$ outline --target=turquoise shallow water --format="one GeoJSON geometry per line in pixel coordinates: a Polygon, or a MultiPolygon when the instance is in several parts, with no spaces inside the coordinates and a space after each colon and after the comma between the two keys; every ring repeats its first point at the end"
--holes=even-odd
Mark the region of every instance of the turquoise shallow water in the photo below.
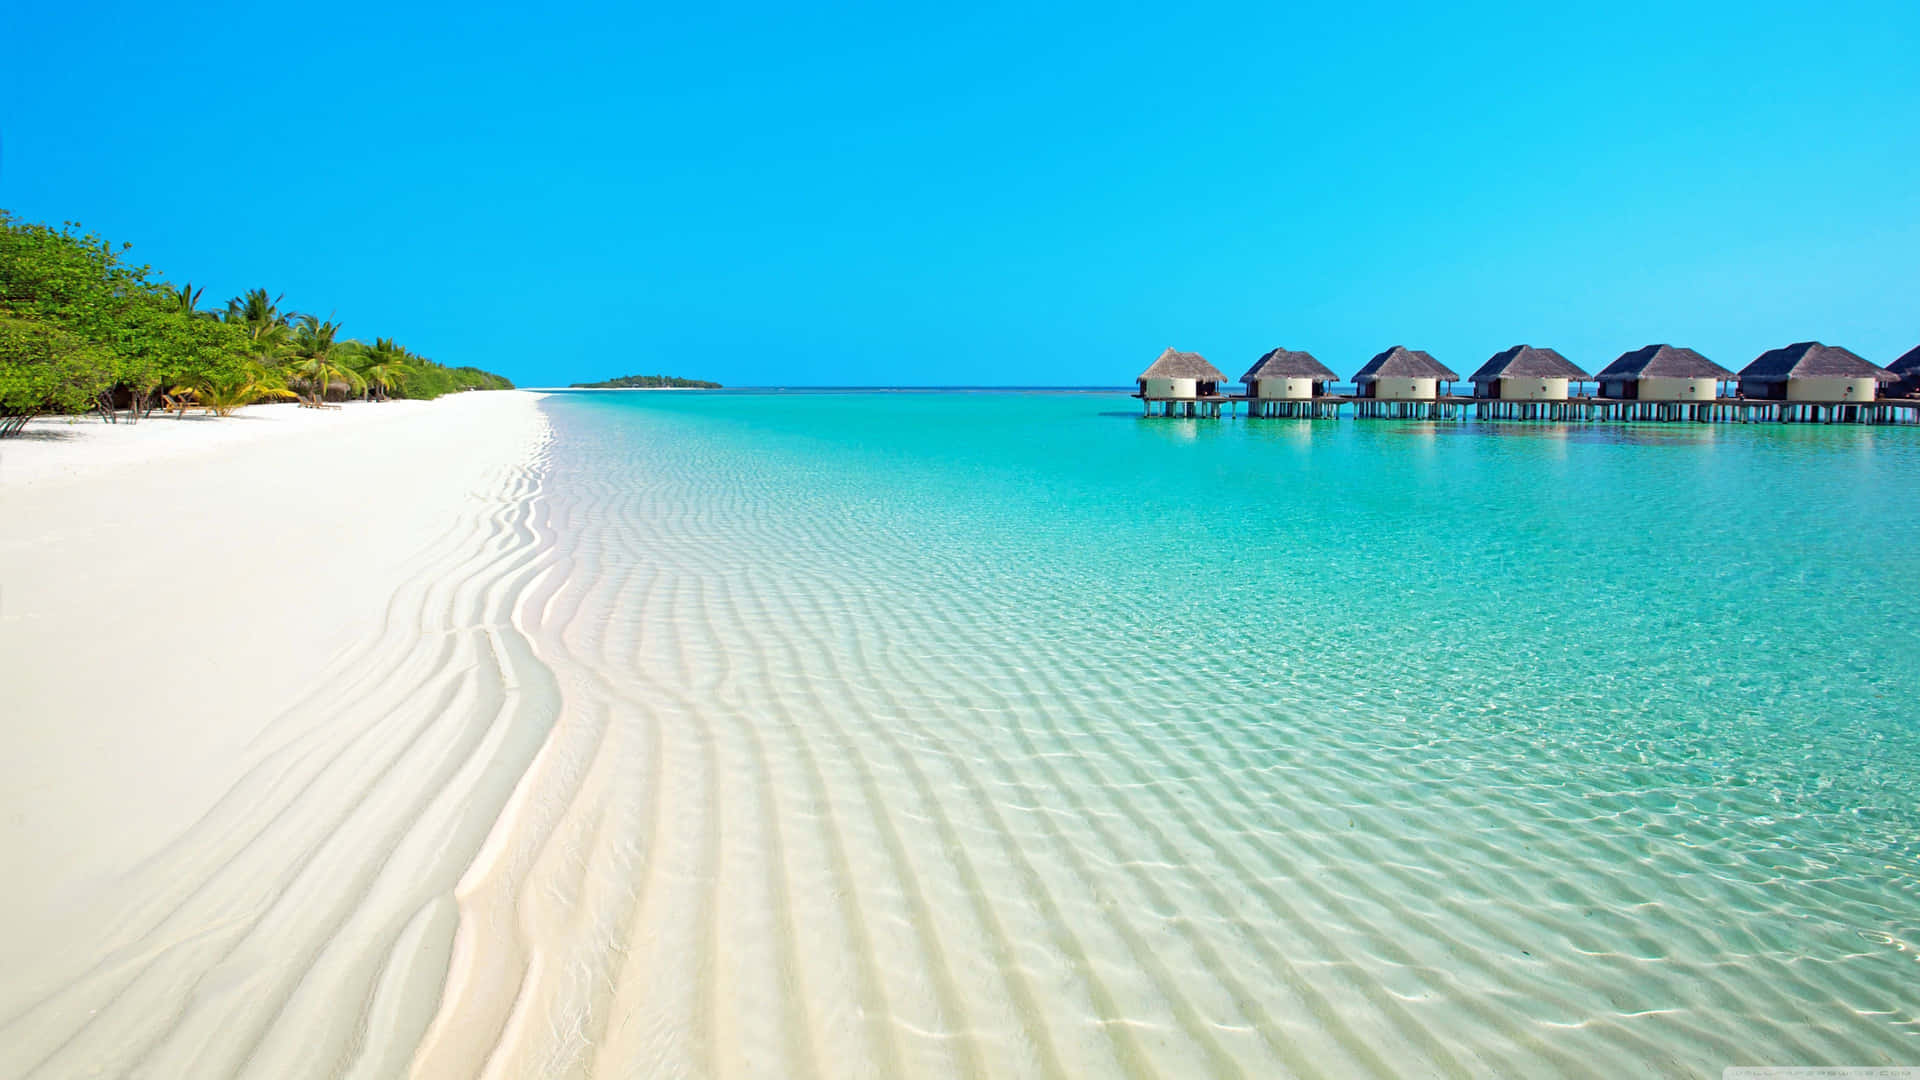
{"type": "Polygon", "coordinates": [[[1068,1075],[1716,1075],[1725,1064],[1920,1064],[1920,432],[1890,429],[1142,419],[1119,394],[558,394],[545,402],[555,434],[546,488],[559,567],[527,621],[580,729],[557,733],[551,798],[584,822],[555,883],[555,965],[581,974],[545,1008],[583,1034],[540,1059],[644,1061],[709,1073],[1068,1075]]]}

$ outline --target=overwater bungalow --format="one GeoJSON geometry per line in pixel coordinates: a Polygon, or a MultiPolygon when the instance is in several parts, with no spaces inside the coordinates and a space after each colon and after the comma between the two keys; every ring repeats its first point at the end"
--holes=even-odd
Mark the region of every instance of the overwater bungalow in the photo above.
{"type": "Polygon", "coordinates": [[[1200,414],[1219,416],[1219,404],[1229,399],[1220,394],[1219,384],[1227,379],[1222,372],[1197,353],[1178,351],[1169,347],[1136,379],[1144,409],[1150,414],[1155,401],[1161,403],[1163,415],[1183,414],[1189,416],[1200,414]]]}
{"type": "Polygon", "coordinates": [[[1721,384],[1735,379],[1734,373],[1692,349],[1662,344],[1646,346],[1623,354],[1596,375],[1601,398],[1616,400],[1679,403],[1716,400],[1721,395],[1721,384]]]}
{"type": "Polygon", "coordinates": [[[1881,388],[1881,394],[1886,397],[1901,398],[1920,397],[1920,346],[1916,346],[1887,366],[1886,370],[1898,380],[1881,388]]]}
{"type": "Polygon", "coordinates": [[[1428,353],[1396,345],[1376,355],[1353,377],[1358,397],[1383,400],[1430,401],[1441,395],[1443,383],[1450,392],[1450,384],[1459,380],[1459,375],[1436,360],[1428,353]]]}
{"type": "Polygon", "coordinates": [[[1495,354],[1470,377],[1474,387],[1474,396],[1481,399],[1515,401],[1565,401],[1569,396],[1569,383],[1590,381],[1591,376],[1553,349],[1518,345],[1495,354]]]}
{"type": "Polygon", "coordinates": [[[1327,395],[1328,384],[1337,381],[1337,374],[1308,352],[1275,348],[1259,358],[1242,377],[1249,416],[1319,417],[1337,414],[1338,404],[1321,402],[1327,395]]]}
{"type": "Polygon", "coordinates": [[[1435,413],[1437,401],[1460,376],[1424,351],[1395,346],[1374,356],[1353,378],[1357,396],[1355,407],[1357,416],[1406,418],[1430,416],[1435,413]]]}
{"type": "Polygon", "coordinates": [[[1844,348],[1813,342],[1803,342],[1765,352],[1738,374],[1740,396],[1751,399],[1850,405],[1870,403],[1876,398],[1879,384],[1895,382],[1898,377],[1844,348]]]}

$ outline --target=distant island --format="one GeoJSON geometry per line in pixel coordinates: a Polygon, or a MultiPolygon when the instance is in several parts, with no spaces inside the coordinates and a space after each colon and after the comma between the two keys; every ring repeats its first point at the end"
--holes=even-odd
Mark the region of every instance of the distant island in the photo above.
{"type": "Polygon", "coordinates": [[[600,382],[570,384],[571,388],[594,389],[651,389],[670,388],[693,389],[722,389],[722,383],[664,375],[630,375],[600,382]]]}

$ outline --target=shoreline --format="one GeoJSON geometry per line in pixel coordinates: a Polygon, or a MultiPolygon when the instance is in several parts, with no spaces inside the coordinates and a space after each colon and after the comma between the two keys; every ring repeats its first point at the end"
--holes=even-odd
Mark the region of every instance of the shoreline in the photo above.
{"type": "Polygon", "coordinates": [[[455,925],[453,893],[558,711],[558,690],[514,625],[514,609],[549,545],[535,518],[548,429],[537,394],[506,390],[324,412],[258,405],[227,421],[151,417],[134,426],[36,421],[75,435],[0,446],[0,646],[10,683],[10,751],[0,769],[0,857],[23,883],[0,903],[0,1074],[120,1071],[138,1064],[167,1075],[215,1071],[224,1054],[246,1054],[251,1068],[328,1058],[376,1076],[400,1072],[437,1006],[455,925]],[[344,1015],[339,1000],[366,1001],[366,1014],[344,1015]]]}
{"type": "Polygon", "coordinates": [[[36,418],[18,435],[0,441],[0,493],[98,476],[117,470],[166,463],[184,463],[212,457],[231,449],[286,438],[331,432],[358,431],[370,425],[429,415],[473,394],[523,394],[536,402],[545,393],[516,390],[512,391],[476,391],[429,400],[397,399],[385,402],[349,401],[329,410],[314,410],[290,402],[248,405],[223,418],[204,413],[166,415],[156,412],[141,421],[108,423],[98,413],[36,418]]]}

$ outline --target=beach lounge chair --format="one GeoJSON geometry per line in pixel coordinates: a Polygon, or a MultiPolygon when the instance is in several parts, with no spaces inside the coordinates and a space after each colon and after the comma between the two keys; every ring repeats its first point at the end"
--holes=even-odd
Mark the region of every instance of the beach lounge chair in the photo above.
{"type": "Polygon", "coordinates": [[[162,393],[162,411],[166,413],[174,413],[183,418],[189,409],[198,408],[210,414],[214,411],[211,407],[192,399],[189,395],[183,394],[177,396],[169,394],[162,393]]]}

